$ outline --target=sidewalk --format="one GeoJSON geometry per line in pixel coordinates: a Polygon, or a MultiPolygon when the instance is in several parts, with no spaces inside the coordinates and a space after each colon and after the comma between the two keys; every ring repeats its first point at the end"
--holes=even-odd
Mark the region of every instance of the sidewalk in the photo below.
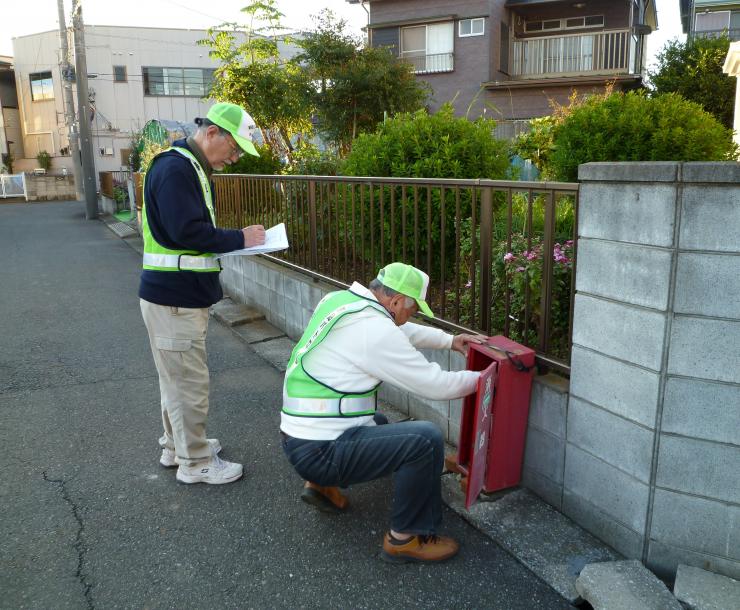
{"type": "Polygon", "coordinates": [[[514,558],[451,511],[445,510],[444,532],[462,541],[460,556],[437,566],[391,566],[378,560],[382,533],[386,529],[391,483],[386,480],[353,487],[348,494],[353,507],[346,515],[328,516],[310,509],[299,500],[301,482],[280,452],[278,429],[282,374],[224,326],[212,321],[209,333],[211,380],[210,434],[221,438],[225,458],[244,462],[246,475],[241,482],[220,487],[177,485],[173,471],[159,468],[156,440],[160,429],[157,380],[138,306],[139,255],[101,223],[84,220],[84,207],[76,202],[0,206],[0,251],[6,264],[0,268],[0,331],[4,349],[0,353],[0,438],[9,451],[0,479],[4,551],[0,556],[0,588],[3,608],[53,608],[567,608],[569,603],[514,558]]]}

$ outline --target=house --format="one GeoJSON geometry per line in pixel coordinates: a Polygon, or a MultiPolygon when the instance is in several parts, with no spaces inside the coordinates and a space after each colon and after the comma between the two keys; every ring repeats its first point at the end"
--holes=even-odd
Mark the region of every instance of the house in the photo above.
{"type": "Polygon", "coordinates": [[[696,36],[701,37],[717,37],[723,34],[727,34],[731,41],[740,41],[740,2],[734,2],[723,0],[680,0],[683,32],[688,34],[689,38],[696,36]]]}
{"type": "Polygon", "coordinates": [[[0,156],[0,168],[4,165],[5,155],[10,154],[15,159],[23,157],[22,138],[20,129],[19,114],[12,57],[0,56],[0,156]]]}
{"type": "MultiPolygon", "coordinates": [[[[206,30],[198,30],[84,25],[89,94],[94,111],[91,126],[95,167],[97,171],[113,171],[127,168],[132,136],[152,118],[187,123],[196,117],[205,115],[212,102],[205,99],[218,63],[209,57],[209,48],[197,44],[208,35],[206,30]]],[[[16,163],[16,169],[28,171],[37,166],[36,155],[45,150],[52,155],[52,172],[72,169],[67,129],[64,122],[64,86],[75,88],[74,73],[63,75],[60,66],[59,31],[51,31],[13,38],[16,85],[24,154],[16,163]]],[[[292,50],[279,42],[280,55],[287,56],[292,50]]],[[[70,33],[69,49],[74,49],[70,33]]]]}
{"type": "MultiPolygon", "coordinates": [[[[431,85],[433,93],[430,108],[435,109],[444,102],[452,101],[458,114],[472,116],[485,115],[500,121],[500,136],[512,136],[523,128],[528,119],[551,114],[551,100],[565,104],[573,91],[580,93],[602,90],[608,82],[621,91],[641,86],[645,68],[646,38],[658,25],[654,0],[631,0],[623,3],[610,0],[462,0],[452,3],[439,0],[363,0],[362,4],[368,11],[368,33],[371,46],[387,46],[395,55],[412,63],[417,74],[431,85]]],[[[357,4],[361,0],[346,0],[357,4]]]]}

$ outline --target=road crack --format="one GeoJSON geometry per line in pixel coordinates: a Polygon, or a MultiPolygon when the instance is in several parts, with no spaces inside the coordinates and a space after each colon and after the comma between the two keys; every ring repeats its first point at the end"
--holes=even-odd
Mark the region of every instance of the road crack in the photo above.
{"type": "Polygon", "coordinates": [[[77,554],[78,560],[75,575],[82,585],[88,609],[94,610],[94,604],[92,599],[91,590],[92,585],[89,583],[83,569],[85,560],[86,550],[83,545],[83,538],[85,527],[81,514],[81,509],[72,499],[67,490],[65,481],[61,479],[52,479],[47,476],[47,472],[43,470],[42,474],[45,481],[56,485],[59,489],[63,500],[71,507],[73,515],[78,525],[78,527],[73,546],[77,554]]]}

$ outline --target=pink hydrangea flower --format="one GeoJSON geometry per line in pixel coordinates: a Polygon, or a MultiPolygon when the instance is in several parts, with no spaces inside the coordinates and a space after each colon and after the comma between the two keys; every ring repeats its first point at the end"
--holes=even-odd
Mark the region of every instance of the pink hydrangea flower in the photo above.
{"type": "Polygon", "coordinates": [[[508,262],[512,261],[515,257],[513,253],[511,252],[507,252],[504,256],[503,258],[504,262],[508,262]]]}

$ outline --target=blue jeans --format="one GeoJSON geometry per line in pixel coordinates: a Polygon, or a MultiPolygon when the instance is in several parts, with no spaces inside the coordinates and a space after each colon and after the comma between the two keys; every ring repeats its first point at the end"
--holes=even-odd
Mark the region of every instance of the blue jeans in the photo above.
{"type": "Polygon", "coordinates": [[[444,446],[442,434],[434,424],[420,420],[383,425],[353,427],[333,441],[317,441],[283,437],[283,448],[291,464],[302,478],[322,486],[347,486],[393,475],[394,490],[391,517],[391,528],[398,532],[425,535],[434,534],[441,520],[441,476],[444,464],[444,446]]]}

